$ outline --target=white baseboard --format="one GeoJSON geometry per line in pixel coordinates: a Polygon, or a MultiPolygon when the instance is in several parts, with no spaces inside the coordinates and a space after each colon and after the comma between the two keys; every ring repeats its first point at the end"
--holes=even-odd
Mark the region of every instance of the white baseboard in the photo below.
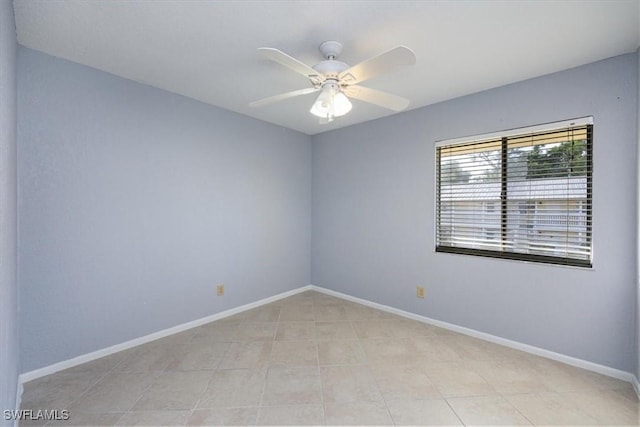
{"type": "Polygon", "coordinates": [[[23,383],[73,367],[78,365],[92,361],[111,354],[153,341],[200,326],[204,324],[224,318],[303,292],[311,289],[311,284],[303,287],[292,290],[231,309],[185,323],[163,330],[89,353],[82,355],[41,368],[24,373],[19,376],[19,385],[21,389],[23,383]]]}
{"type": "Polygon", "coordinates": [[[640,389],[638,381],[634,375],[624,371],[587,361],[507,339],[468,328],[445,322],[412,313],[345,294],[317,286],[311,284],[310,289],[387,312],[463,334],[508,347],[584,369],[629,382],[633,383],[637,394],[640,389]]]}
{"type": "Polygon", "coordinates": [[[639,380],[637,376],[633,376],[632,383],[633,386],[637,396],[640,401],[640,384],[639,380]]]}

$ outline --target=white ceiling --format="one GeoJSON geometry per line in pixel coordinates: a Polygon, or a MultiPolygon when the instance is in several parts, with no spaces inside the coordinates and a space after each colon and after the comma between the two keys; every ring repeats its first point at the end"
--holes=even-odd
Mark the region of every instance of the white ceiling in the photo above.
{"type": "Polygon", "coordinates": [[[18,41],[25,46],[118,75],[311,135],[393,114],[390,110],[353,100],[353,111],[330,124],[322,125],[308,111],[317,94],[311,94],[256,109],[248,108],[249,101],[310,86],[306,78],[259,56],[255,50],[260,47],[274,47],[312,66],[322,59],[317,47],[324,40],[338,40],[345,46],[340,60],[352,65],[399,45],[410,47],[417,55],[417,65],[367,81],[363,85],[409,98],[411,109],[637,50],[640,44],[640,0],[562,1],[519,0],[503,1],[336,1],[90,0],[14,0],[18,41]]]}

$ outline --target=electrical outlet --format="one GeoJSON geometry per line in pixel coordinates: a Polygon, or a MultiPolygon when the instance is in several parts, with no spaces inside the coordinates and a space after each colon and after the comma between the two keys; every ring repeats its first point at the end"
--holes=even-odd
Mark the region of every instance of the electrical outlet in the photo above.
{"type": "Polygon", "coordinates": [[[421,286],[418,286],[417,288],[416,295],[419,299],[420,298],[424,299],[425,297],[425,288],[421,286]]]}
{"type": "Polygon", "coordinates": [[[224,284],[219,284],[221,285],[217,285],[217,296],[223,296],[224,294],[225,289],[224,288],[224,284]]]}

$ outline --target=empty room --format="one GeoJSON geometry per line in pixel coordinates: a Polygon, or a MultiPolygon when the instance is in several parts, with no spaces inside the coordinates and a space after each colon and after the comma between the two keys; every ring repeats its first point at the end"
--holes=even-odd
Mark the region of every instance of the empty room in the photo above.
{"type": "Polygon", "coordinates": [[[640,183],[640,0],[580,1],[428,1],[0,0],[0,425],[95,426],[152,425],[640,425],[640,183]]]}

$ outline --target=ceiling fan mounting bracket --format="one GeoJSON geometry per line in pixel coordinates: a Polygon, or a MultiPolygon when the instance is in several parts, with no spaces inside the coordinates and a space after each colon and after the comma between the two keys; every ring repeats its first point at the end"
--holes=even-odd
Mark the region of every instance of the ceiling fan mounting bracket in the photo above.
{"type": "Polygon", "coordinates": [[[320,44],[319,49],[325,59],[335,59],[341,54],[342,50],[342,44],[336,41],[326,41],[320,44]]]}

